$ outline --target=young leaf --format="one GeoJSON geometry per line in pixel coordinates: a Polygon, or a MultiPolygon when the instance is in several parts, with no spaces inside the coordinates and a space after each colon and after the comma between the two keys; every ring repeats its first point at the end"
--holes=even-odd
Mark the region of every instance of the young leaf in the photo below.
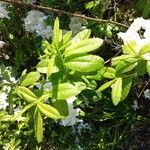
{"type": "Polygon", "coordinates": [[[150,61],[147,61],[147,71],[150,77],[150,61]]]}
{"type": "Polygon", "coordinates": [[[103,77],[106,78],[112,79],[115,78],[115,73],[116,73],[115,69],[114,69],[110,67],[105,67],[101,68],[100,72],[103,77]]]}
{"type": "Polygon", "coordinates": [[[55,107],[59,112],[62,117],[67,117],[68,115],[68,105],[66,101],[66,100],[61,101],[63,100],[57,100],[53,103],[53,107],[55,107]]]}
{"type": "Polygon", "coordinates": [[[124,100],[128,95],[129,94],[132,83],[132,78],[130,77],[126,77],[128,78],[123,78],[122,83],[122,95],[121,100],[124,100]]]}
{"type": "Polygon", "coordinates": [[[100,47],[102,45],[103,41],[102,39],[98,38],[93,38],[91,39],[86,39],[79,42],[71,45],[72,46],[67,47],[64,53],[64,54],[66,57],[74,54],[81,54],[93,51],[100,47]]]}
{"type": "Polygon", "coordinates": [[[121,98],[122,94],[121,96],[122,92],[122,78],[117,78],[115,82],[112,87],[112,93],[111,93],[113,104],[116,106],[121,100],[121,98]]]}
{"type": "Polygon", "coordinates": [[[71,57],[67,59],[66,60],[64,64],[67,68],[80,72],[94,72],[100,70],[104,65],[104,61],[101,57],[93,55],[82,55],[84,56],[72,57],[71,59],[71,57]]]}
{"type": "Polygon", "coordinates": [[[119,75],[130,71],[136,67],[137,65],[138,64],[136,59],[131,59],[129,60],[124,60],[118,63],[118,65],[116,67],[116,74],[120,74],[119,75]]]}
{"type": "Polygon", "coordinates": [[[59,20],[60,19],[56,18],[54,24],[54,34],[53,43],[57,50],[58,46],[59,48],[59,44],[61,33],[59,27],[59,20]]]}
{"type": "Polygon", "coordinates": [[[129,55],[123,55],[116,57],[112,58],[111,64],[112,66],[116,66],[117,64],[124,60],[132,59],[133,56],[129,55]]]}
{"type": "Polygon", "coordinates": [[[64,35],[62,41],[63,39],[63,44],[69,43],[68,42],[72,35],[72,31],[70,31],[68,32],[64,35]]]}
{"type": "Polygon", "coordinates": [[[43,120],[41,114],[41,113],[37,107],[34,114],[34,124],[35,136],[38,142],[38,143],[42,142],[43,134],[43,120]]]}
{"type": "Polygon", "coordinates": [[[101,92],[111,86],[115,81],[115,79],[110,81],[109,81],[105,83],[96,90],[97,93],[101,92]]]}
{"type": "MultiPolygon", "coordinates": [[[[50,59],[44,59],[42,60],[38,63],[36,67],[38,72],[46,74],[48,70],[48,66],[50,61],[52,60],[50,59]]],[[[53,66],[52,73],[58,72],[58,68],[55,66],[53,66]]]]}
{"type": "Polygon", "coordinates": [[[21,85],[24,86],[28,86],[33,84],[37,81],[39,80],[40,76],[41,75],[37,72],[32,72],[28,73],[28,74],[23,77],[25,78],[21,81],[21,85]]]}
{"type": "Polygon", "coordinates": [[[137,48],[137,44],[136,41],[130,41],[130,42],[124,45],[123,45],[122,49],[123,47],[123,52],[126,54],[130,55],[135,56],[139,53],[136,51],[138,47],[137,48]]]}
{"type": "Polygon", "coordinates": [[[150,43],[148,43],[144,45],[140,50],[139,54],[142,55],[146,53],[150,52],[150,43]]]}
{"type": "Polygon", "coordinates": [[[38,98],[34,93],[27,88],[22,86],[17,86],[19,87],[15,87],[17,88],[15,89],[17,94],[22,98],[28,102],[33,102],[37,100],[38,98]]]}
{"type": "Polygon", "coordinates": [[[55,56],[52,56],[52,57],[49,61],[47,69],[47,79],[50,77],[53,72],[53,69],[55,61],[55,56]]]}
{"type": "Polygon", "coordinates": [[[82,31],[77,34],[71,41],[72,44],[75,44],[85,39],[88,39],[91,33],[91,30],[87,29],[86,29],[82,31]]]}
{"type": "Polygon", "coordinates": [[[139,61],[137,66],[136,66],[135,71],[139,77],[140,76],[141,76],[145,74],[146,73],[147,73],[146,65],[147,61],[145,60],[140,60],[142,61],[139,61]]]}
{"type": "Polygon", "coordinates": [[[49,117],[53,119],[60,119],[61,117],[61,116],[58,111],[58,110],[51,106],[47,104],[41,103],[43,102],[38,102],[37,105],[39,109],[42,113],[48,117],[49,117]]]}
{"type": "Polygon", "coordinates": [[[75,96],[79,94],[82,90],[86,89],[86,85],[82,82],[75,82],[74,84],[68,83],[62,83],[58,85],[53,87],[50,91],[50,95],[51,97],[56,99],[59,100],[64,100],[73,96],[75,96]]]}

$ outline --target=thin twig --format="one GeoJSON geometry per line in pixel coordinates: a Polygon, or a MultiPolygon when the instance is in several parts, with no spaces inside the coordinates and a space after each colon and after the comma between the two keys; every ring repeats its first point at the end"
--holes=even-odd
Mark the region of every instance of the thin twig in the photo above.
{"type": "Polygon", "coordinates": [[[76,13],[73,13],[65,11],[62,10],[49,7],[47,7],[39,5],[30,4],[14,0],[0,0],[1,1],[9,3],[16,4],[22,6],[30,7],[34,9],[42,10],[46,10],[51,11],[55,13],[61,14],[65,14],[69,16],[73,16],[81,18],[88,20],[89,20],[102,23],[108,23],[120,26],[126,28],[128,28],[128,25],[123,24],[115,21],[100,19],[90,17],[76,13]]]}
{"type": "Polygon", "coordinates": [[[146,83],[142,90],[141,91],[138,96],[138,98],[140,98],[143,92],[149,84],[150,82],[150,78],[146,83]]]}

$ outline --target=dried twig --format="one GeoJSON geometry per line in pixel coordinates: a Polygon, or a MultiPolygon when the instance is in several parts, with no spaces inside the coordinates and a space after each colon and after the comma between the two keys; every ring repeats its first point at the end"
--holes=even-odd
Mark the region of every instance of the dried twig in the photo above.
{"type": "Polygon", "coordinates": [[[112,24],[126,28],[128,28],[128,26],[124,24],[114,21],[101,19],[94,18],[83,15],[77,13],[73,13],[65,11],[62,10],[49,7],[47,7],[39,5],[30,4],[26,3],[16,0],[0,0],[1,1],[9,3],[16,4],[20,6],[24,6],[34,8],[32,9],[44,10],[51,11],[55,13],[61,14],[65,14],[69,16],[73,16],[81,18],[88,20],[89,20],[102,23],[108,23],[112,24]]]}

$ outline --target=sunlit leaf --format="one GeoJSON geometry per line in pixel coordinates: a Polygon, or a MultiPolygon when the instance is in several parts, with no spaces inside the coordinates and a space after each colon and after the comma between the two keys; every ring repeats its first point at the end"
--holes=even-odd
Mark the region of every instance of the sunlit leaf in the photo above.
{"type": "Polygon", "coordinates": [[[37,72],[32,72],[28,73],[28,74],[23,77],[25,78],[21,81],[21,85],[24,86],[28,86],[33,84],[37,81],[39,80],[40,76],[41,75],[37,72]]]}
{"type": "Polygon", "coordinates": [[[91,33],[91,30],[87,29],[84,30],[80,32],[71,40],[71,44],[76,44],[81,41],[85,39],[88,39],[91,33]]]}
{"type": "Polygon", "coordinates": [[[53,87],[50,91],[50,93],[51,97],[59,100],[63,100],[64,98],[64,100],[73,96],[75,96],[79,94],[82,90],[86,89],[86,85],[82,82],[73,82],[75,83],[70,84],[72,83],[61,83],[58,85],[53,87]]]}
{"type": "Polygon", "coordinates": [[[112,93],[111,93],[113,104],[116,105],[121,101],[122,91],[122,78],[117,78],[112,87],[112,93]]]}
{"type": "Polygon", "coordinates": [[[90,39],[86,39],[79,42],[75,44],[73,44],[66,48],[65,52],[64,53],[65,56],[69,56],[75,54],[81,54],[93,51],[100,47],[102,45],[103,41],[102,39],[97,38],[94,38],[90,39]]]}
{"type": "Polygon", "coordinates": [[[41,114],[41,113],[38,108],[36,108],[34,116],[34,126],[35,136],[38,142],[38,143],[42,142],[43,136],[43,120],[41,114]]]}
{"type": "Polygon", "coordinates": [[[101,68],[100,72],[103,77],[106,78],[113,79],[115,77],[115,73],[116,73],[115,69],[114,69],[110,67],[105,67],[101,68]]]}
{"type": "Polygon", "coordinates": [[[101,57],[93,55],[84,55],[82,56],[74,57],[66,59],[65,63],[63,64],[67,67],[73,70],[80,72],[92,72],[100,70],[104,65],[104,61],[101,57]]]}
{"type": "Polygon", "coordinates": [[[98,88],[96,92],[98,93],[106,89],[112,85],[115,81],[116,80],[112,80],[110,81],[109,81],[105,83],[101,86],[98,88]]]}
{"type": "Polygon", "coordinates": [[[150,61],[147,61],[147,71],[150,77],[150,61]]]}
{"type": "Polygon", "coordinates": [[[124,100],[128,95],[130,91],[132,84],[132,78],[130,77],[125,77],[127,78],[123,78],[122,83],[122,91],[121,100],[124,100]]]}
{"type": "Polygon", "coordinates": [[[52,118],[53,119],[60,119],[61,117],[61,115],[59,113],[57,109],[47,104],[41,103],[43,102],[38,102],[37,105],[39,109],[42,113],[48,117],[52,118]]]}
{"type": "Polygon", "coordinates": [[[67,100],[57,100],[53,103],[53,107],[54,107],[59,111],[60,115],[64,117],[68,116],[69,111],[68,110],[68,105],[66,101],[67,100]]]}
{"type": "Polygon", "coordinates": [[[27,101],[28,102],[33,102],[37,100],[38,98],[31,90],[27,88],[22,86],[17,86],[19,87],[15,87],[17,88],[15,89],[17,94],[23,99],[27,101]]]}
{"type": "Polygon", "coordinates": [[[150,43],[147,43],[147,44],[143,46],[140,50],[139,54],[142,55],[146,53],[150,52],[150,43]]]}
{"type": "MultiPolygon", "coordinates": [[[[38,72],[46,74],[48,70],[49,62],[53,61],[50,59],[44,59],[42,60],[38,63],[36,67],[38,72]]],[[[55,66],[53,66],[52,73],[58,72],[58,68],[55,66]]]]}

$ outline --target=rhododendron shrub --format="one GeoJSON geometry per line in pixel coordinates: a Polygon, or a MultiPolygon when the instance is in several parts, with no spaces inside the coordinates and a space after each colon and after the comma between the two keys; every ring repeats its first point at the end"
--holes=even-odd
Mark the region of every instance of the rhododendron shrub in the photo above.
{"type": "MultiPolygon", "coordinates": [[[[119,32],[113,41],[121,40],[123,44],[119,47],[121,52],[108,60],[101,55],[106,43],[113,36],[113,32],[106,34],[110,36],[101,36],[102,28],[100,33],[94,34],[93,30],[98,29],[85,17],[74,16],[66,19],[66,23],[59,15],[59,18],[52,13],[36,10],[24,10],[20,15],[23,17],[16,19],[15,13],[18,13],[13,6],[0,1],[0,26],[2,29],[2,38],[0,38],[0,57],[1,61],[0,68],[0,109],[1,139],[6,135],[9,136],[7,140],[1,143],[3,149],[21,148],[22,139],[17,138],[21,135],[30,137],[39,144],[45,140],[45,133],[52,126],[60,127],[64,129],[71,127],[74,134],[75,132],[75,142],[78,143],[77,149],[81,149],[78,136],[87,131],[92,132],[93,128],[89,121],[92,115],[94,121],[105,121],[108,119],[112,119],[114,114],[110,112],[124,105],[124,108],[130,107],[135,111],[141,108],[135,98],[132,105],[126,106],[129,96],[136,84],[136,80],[144,76],[150,76],[150,20],[141,18],[135,19],[126,32],[119,32]],[[15,21],[18,21],[16,27],[10,29],[9,24],[14,24],[15,21]],[[99,109],[93,111],[94,105],[102,104],[99,109]],[[10,135],[8,134],[11,124],[15,126],[10,135]],[[60,25],[66,25],[64,30],[60,25]],[[108,108],[105,108],[105,103],[107,104],[108,108]],[[18,49],[14,52],[12,49],[18,49]],[[94,36],[99,34],[99,36],[94,36]]],[[[141,92],[146,99],[150,99],[150,93],[149,89],[145,89],[141,92]]],[[[96,7],[95,1],[86,4],[87,10],[96,7]]],[[[23,3],[33,4],[38,3],[36,0],[24,0],[23,3]]],[[[106,29],[112,31],[114,26],[108,22],[106,29]]],[[[100,28],[105,27],[101,24],[97,26],[100,28]]],[[[55,133],[52,133],[55,138],[55,133]]]]}

